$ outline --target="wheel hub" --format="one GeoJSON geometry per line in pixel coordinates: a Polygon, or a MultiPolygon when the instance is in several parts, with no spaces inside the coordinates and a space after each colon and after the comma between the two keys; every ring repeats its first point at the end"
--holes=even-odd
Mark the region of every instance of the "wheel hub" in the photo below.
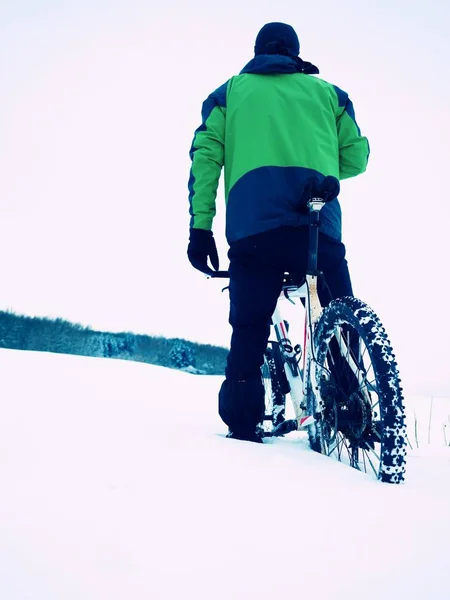
{"type": "Polygon", "coordinates": [[[360,392],[355,392],[348,396],[345,395],[336,384],[330,381],[326,381],[321,387],[321,394],[323,402],[323,418],[330,432],[334,432],[334,437],[338,431],[347,438],[352,446],[356,446],[365,445],[364,437],[372,421],[372,413],[370,405],[360,392]]]}

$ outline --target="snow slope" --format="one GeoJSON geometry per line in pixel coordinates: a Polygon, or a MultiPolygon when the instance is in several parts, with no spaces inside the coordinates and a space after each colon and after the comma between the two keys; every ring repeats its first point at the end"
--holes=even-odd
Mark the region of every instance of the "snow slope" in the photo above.
{"type": "Polygon", "coordinates": [[[137,363],[5,350],[0,350],[0,599],[5,600],[158,600],[173,599],[244,600],[282,598],[396,600],[400,598],[429,600],[450,598],[450,449],[429,447],[410,453],[406,485],[385,486],[347,467],[311,452],[302,436],[259,445],[225,439],[225,428],[216,414],[216,396],[221,378],[197,376],[137,363]]]}

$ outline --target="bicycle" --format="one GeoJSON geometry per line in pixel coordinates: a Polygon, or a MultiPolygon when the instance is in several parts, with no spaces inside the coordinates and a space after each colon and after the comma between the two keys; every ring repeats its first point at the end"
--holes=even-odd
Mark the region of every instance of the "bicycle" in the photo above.
{"type": "MultiPolygon", "coordinates": [[[[397,483],[404,481],[406,465],[406,431],[404,402],[397,363],[391,345],[381,321],[369,306],[355,297],[342,297],[331,301],[327,307],[322,308],[317,291],[318,278],[322,276],[317,267],[318,235],[320,223],[320,211],[325,204],[337,196],[339,181],[328,176],[321,185],[317,183],[306,205],[309,212],[309,238],[308,265],[304,281],[298,284],[286,273],[278,304],[272,317],[272,329],[276,339],[269,339],[261,371],[266,390],[265,399],[264,436],[283,436],[293,431],[306,430],[312,450],[335,458],[384,482],[397,483]],[[295,299],[300,299],[304,310],[304,328],[303,343],[292,344],[289,335],[289,324],[283,317],[280,306],[282,299],[295,303],[295,299]],[[291,420],[286,417],[286,396],[290,397],[294,415],[291,420]]],[[[211,277],[229,277],[227,270],[211,273],[211,277]]]]}

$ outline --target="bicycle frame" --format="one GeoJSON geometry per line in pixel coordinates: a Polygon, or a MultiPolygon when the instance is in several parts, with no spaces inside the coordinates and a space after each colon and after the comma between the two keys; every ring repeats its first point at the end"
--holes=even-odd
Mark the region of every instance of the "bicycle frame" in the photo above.
{"type": "MultiPolygon", "coordinates": [[[[298,367],[295,350],[289,338],[278,302],[272,317],[272,321],[283,359],[284,368],[290,388],[290,394],[297,423],[297,429],[302,429],[302,421],[307,394],[310,389],[315,393],[318,388],[315,369],[311,369],[311,365],[316,355],[314,344],[314,328],[323,311],[318,294],[317,284],[319,272],[317,267],[318,245],[318,236],[320,221],[319,214],[325,203],[322,198],[313,198],[307,203],[310,213],[308,266],[304,285],[298,286],[284,285],[280,298],[284,297],[293,302],[292,297],[300,298],[305,308],[305,324],[303,346],[303,375],[298,367]]],[[[359,381],[360,370],[351,353],[348,345],[341,335],[336,336],[342,358],[347,361],[351,369],[359,381]]],[[[362,392],[369,401],[367,389],[362,392]]],[[[319,396],[317,405],[321,406],[321,400],[319,396]]]]}
{"type": "MultiPolygon", "coordinates": [[[[304,415],[304,408],[307,394],[309,389],[316,393],[318,386],[315,369],[311,369],[311,365],[316,355],[314,344],[314,328],[323,311],[317,291],[317,276],[308,274],[302,286],[284,285],[275,310],[272,317],[272,322],[282,357],[284,370],[290,387],[290,395],[298,430],[302,429],[301,420],[304,415]],[[303,363],[303,374],[298,366],[296,349],[298,345],[293,345],[290,339],[280,305],[280,301],[286,299],[295,304],[294,298],[300,299],[304,305],[305,315],[303,344],[301,348],[303,363]]],[[[360,369],[349,350],[348,343],[338,334],[336,338],[342,358],[346,361],[358,380],[360,376],[360,369]]],[[[362,389],[361,393],[370,401],[367,389],[362,389]]],[[[322,401],[319,396],[319,406],[322,401]]]]}
{"type": "MultiPolygon", "coordinates": [[[[303,374],[298,366],[295,349],[290,340],[280,306],[278,302],[272,318],[272,322],[283,359],[284,368],[290,388],[290,394],[298,429],[304,412],[302,407],[306,396],[308,385],[308,380],[311,375],[311,359],[314,351],[313,346],[313,329],[322,312],[317,290],[317,277],[312,275],[306,275],[306,281],[301,287],[285,285],[279,299],[286,299],[294,303],[293,297],[299,299],[304,302],[305,312],[304,339],[302,348],[303,374]]],[[[313,369],[312,378],[312,384],[315,389],[315,375],[313,369]]]]}
{"type": "Polygon", "coordinates": [[[320,317],[322,311],[317,288],[317,280],[319,273],[317,264],[318,252],[318,236],[320,221],[320,211],[326,203],[322,198],[312,197],[307,204],[310,214],[308,263],[305,282],[302,286],[284,286],[280,297],[284,296],[292,301],[293,296],[302,299],[305,309],[305,324],[303,350],[303,377],[295,361],[295,352],[288,337],[278,304],[272,317],[272,321],[281,350],[284,366],[290,389],[290,394],[298,429],[302,428],[303,407],[309,385],[310,377],[313,391],[317,388],[315,374],[315,370],[311,368],[312,357],[315,356],[313,335],[314,327],[320,317]]]}
{"type": "MultiPolygon", "coordinates": [[[[319,299],[317,285],[319,273],[317,265],[318,249],[318,237],[320,221],[320,211],[326,203],[324,199],[313,197],[307,203],[310,213],[308,264],[304,283],[300,286],[288,284],[283,285],[279,300],[285,298],[294,303],[293,297],[301,299],[305,309],[305,322],[303,346],[299,345],[294,347],[291,342],[278,302],[272,317],[272,322],[280,348],[283,365],[290,388],[290,394],[298,430],[303,429],[302,422],[304,415],[305,402],[309,389],[315,394],[318,387],[315,369],[311,369],[311,365],[316,355],[314,344],[314,328],[322,313],[323,309],[319,299]],[[295,352],[298,346],[300,347],[303,354],[303,374],[299,368],[295,352]]],[[[347,361],[352,371],[359,380],[360,369],[351,355],[346,341],[339,335],[337,340],[343,359],[347,361]]],[[[227,276],[227,272],[218,272],[211,277],[218,277],[227,276]]],[[[320,396],[318,405],[322,406],[320,396]]]]}

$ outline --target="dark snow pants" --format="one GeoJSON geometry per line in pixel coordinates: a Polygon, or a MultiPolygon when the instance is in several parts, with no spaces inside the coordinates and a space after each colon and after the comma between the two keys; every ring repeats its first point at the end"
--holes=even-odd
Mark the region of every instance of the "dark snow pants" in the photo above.
{"type": "MultiPolygon", "coordinates": [[[[232,243],[228,254],[230,261],[230,312],[229,321],[232,327],[230,351],[227,358],[226,377],[219,394],[219,415],[232,431],[254,430],[264,415],[264,390],[260,372],[270,332],[271,318],[281,292],[284,273],[289,272],[296,280],[301,281],[306,273],[308,254],[308,226],[296,227],[282,227],[252,236],[232,243]]],[[[319,279],[318,290],[321,303],[324,307],[334,298],[353,294],[345,253],[345,244],[319,232],[318,267],[324,274],[326,286],[319,279]]]]}

